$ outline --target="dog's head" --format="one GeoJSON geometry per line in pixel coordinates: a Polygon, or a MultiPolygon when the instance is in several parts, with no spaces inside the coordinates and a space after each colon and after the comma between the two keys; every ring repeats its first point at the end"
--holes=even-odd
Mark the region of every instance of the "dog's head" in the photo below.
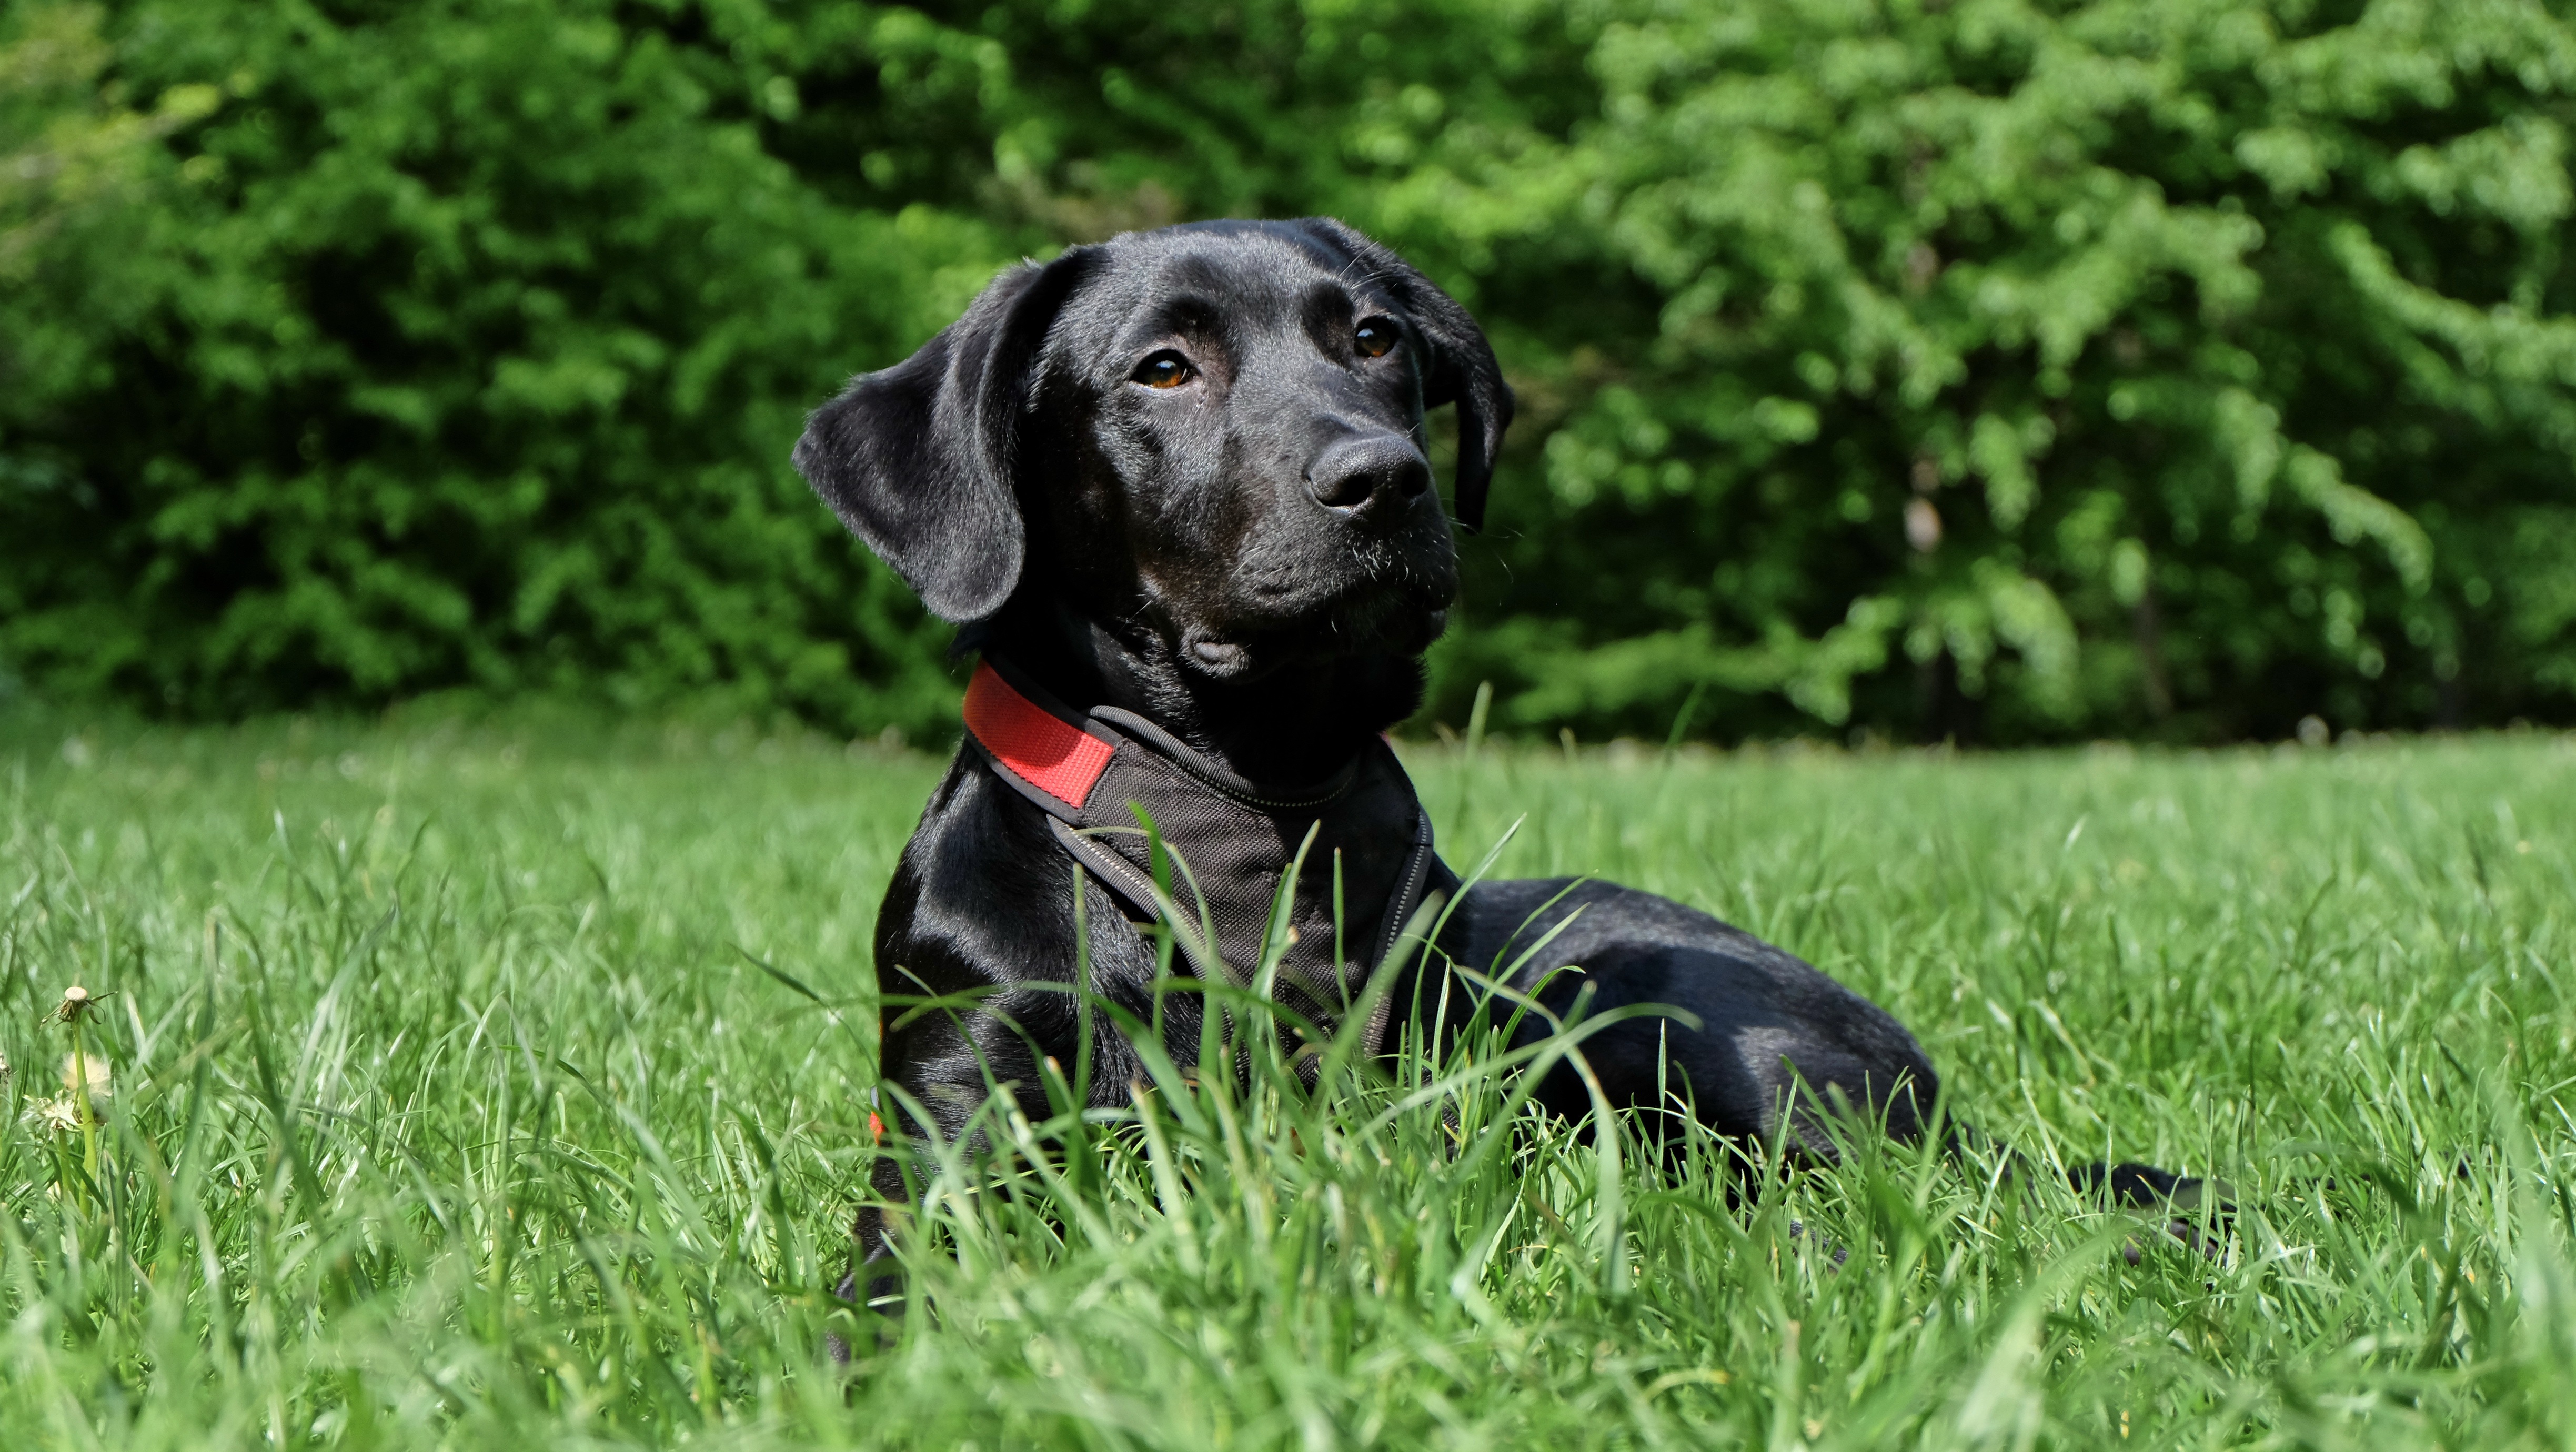
{"type": "Polygon", "coordinates": [[[934,613],[958,623],[987,619],[1034,591],[1120,632],[1151,632],[1175,660],[1219,680],[1254,676],[1288,660],[1376,649],[1416,655],[1440,632],[1457,586],[1456,555],[1425,452],[1424,409],[1455,403],[1459,415],[1456,511],[1474,529],[1513,402],[1490,348],[1469,313],[1396,255],[1331,219],[1209,223],[1128,235],[1004,273],[950,326],[902,364],[861,378],[814,415],[794,455],[797,467],[851,529],[905,578],[934,613]]]}

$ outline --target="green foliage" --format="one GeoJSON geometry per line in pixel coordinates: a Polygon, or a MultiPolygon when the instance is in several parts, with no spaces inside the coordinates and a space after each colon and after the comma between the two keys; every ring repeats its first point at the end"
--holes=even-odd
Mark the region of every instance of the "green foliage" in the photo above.
{"type": "Polygon", "coordinates": [[[113,144],[116,184],[0,203],[47,220],[0,301],[0,659],[41,684],[199,716],[446,689],[716,697],[855,729],[926,727],[949,711],[937,631],[829,525],[781,462],[803,412],[846,373],[900,357],[1009,256],[1189,216],[1337,213],[1414,255],[1488,321],[1525,402],[1430,713],[1457,722],[1481,680],[1510,728],[1736,736],[1826,727],[2011,741],[2093,734],[2278,735],[2310,711],[2349,727],[2576,716],[2576,304],[2562,257],[2576,28],[2540,5],[2099,0],[2087,4],[1439,0],[1377,11],[1330,0],[1175,7],[1117,0],[920,10],[815,0],[627,4],[457,0],[410,6],[133,0],[100,12],[17,2],[8,53],[50,78],[0,107],[0,152],[49,157],[113,144]]]}
{"type": "Polygon", "coordinates": [[[1552,195],[1576,199],[1555,224],[1651,287],[1654,327],[1613,331],[1563,355],[1587,386],[1542,451],[1568,547],[1527,552],[1492,644],[1529,685],[1511,706],[1530,723],[1590,715],[1657,727],[1688,689],[1780,693],[1820,719],[1903,722],[1903,662],[1923,672],[1931,731],[1977,724],[1941,695],[1984,699],[1984,731],[2003,740],[2106,728],[2179,711],[2190,733],[2279,732],[2308,709],[2351,723],[2428,722],[2476,713],[2567,710],[2576,639],[2562,601],[2576,560],[2571,293],[2558,242],[2571,208],[2564,125],[2576,76],[2576,31],[2535,6],[1783,5],[1614,9],[1590,50],[1601,116],[1524,170],[1530,211],[1552,195]]]}
{"type": "Polygon", "coordinates": [[[914,1282],[935,1300],[840,1372],[824,1358],[851,1205],[867,1181],[872,909],[937,764],[800,736],[415,720],[390,727],[78,733],[0,717],[0,1242],[0,1421],[12,1449],[645,1446],[1063,1447],[2559,1447],[2575,1420],[2576,1269],[2564,1210],[2576,1025],[2563,974],[2576,936],[2576,743],[2541,736],[2318,752],[1980,757],[1415,750],[1409,759],[1452,854],[1465,860],[1523,816],[1498,871],[1600,870],[1703,905],[1809,956],[1917,1028],[1967,1120],[2045,1167],[2123,1154],[2225,1175],[2244,1204],[2215,1261],[2037,1176],[2017,1187],[1989,1161],[1878,1151],[1729,1200],[1706,1144],[1667,1168],[1637,1146],[1515,1116],[1495,1076],[1457,1065],[1455,1127],[1406,1077],[1315,1095],[1265,1057],[1249,1092],[1159,1075],[1150,1118],[1036,1122],[988,1110],[1004,1153],[953,1176],[1011,1175],[1019,1194],[938,1197],[914,1282]],[[61,1072],[74,1040],[46,1016],[74,981],[105,997],[82,1027],[100,1084],[95,1174],[61,1072]]]}
{"type": "Polygon", "coordinates": [[[8,441],[6,651],[39,681],[107,689],[189,715],[380,700],[439,687],[596,693],[621,704],[688,691],[806,712],[848,728],[926,724],[946,705],[939,646],[893,577],[867,565],[782,463],[805,409],[852,366],[887,362],[961,306],[1003,257],[988,229],[947,216],[837,208],[764,149],[752,105],[793,106],[771,95],[771,44],[827,44],[780,25],[704,28],[694,41],[620,27],[607,8],[497,3],[412,7],[338,19],[298,4],[134,6],[117,85],[143,95],[220,82],[223,104],[178,137],[185,156],[142,214],[117,216],[114,256],[92,246],[58,263],[110,298],[47,368],[66,379],[19,402],[8,441]]]}

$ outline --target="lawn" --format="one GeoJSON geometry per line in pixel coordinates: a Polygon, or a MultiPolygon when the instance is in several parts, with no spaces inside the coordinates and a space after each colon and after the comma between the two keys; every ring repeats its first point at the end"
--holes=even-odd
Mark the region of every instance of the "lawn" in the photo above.
{"type": "Polygon", "coordinates": [[[2241,1203],[2213,1257],[1990,1153],[1864,1152],[1840,1168],[1765,1176],[1737,1201],[1713,1146],[1655,1162],[1630,1141],[1512,1118],[1511,1082],[1484,1064],[1429,1066],[1446,1080],[1332,1074],[1313,1097],[1258,1061],[1249,1084],[1167,1082],[1126,1122],[991,1120],[1000,1174],[1023,1192],[936,1200],[907,1315],[867,1325],[845,1370],[822,1347],[862,1323],[828,1297],[869,1156],[874,903],[941,764],[927,757],[737,728],[427,719],[166,732],[23,716],[0,722],[0,1048],[11,1066],[0,1133],[0,1441],[13,1448],[600,1444],[1203,1447],[2570,1445],[2576,1438],[2576,1135],[2562,1106],[2576,1070],[2576,739],[2541,735],[2182,754],[2104,750],[2032,756],[1410,748],[1449,859],[1464,870],[1509,832],[1497,873],[1595,872],[1684,898],[1805,955],[1913,1025],[1945,1073],[1955,1114],[2035,1167],[2125,1157],[2225,1176],[2241,1203]],[[62,1077],[75,1032],[49,1016],[75,981],[104,997],[78,1031],[106,1078],[89,1132],[62,1077]]]}

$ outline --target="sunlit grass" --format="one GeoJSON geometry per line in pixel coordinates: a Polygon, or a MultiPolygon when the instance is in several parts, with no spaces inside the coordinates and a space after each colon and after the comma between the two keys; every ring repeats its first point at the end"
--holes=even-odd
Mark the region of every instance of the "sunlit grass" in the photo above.
{"type": "Polygon", "coordinates": [[[910,1286],[936,1313],[861,1320],[829,1297],[869,1162],[874,903],[941,763],[803,739],[691,728],[412,725],[147,733],[22,720],[0,727],[0,1046],[12,1067],[0,1140],[0,1424],[7,1446],[507,1446],[568,1443],[1203,1446],[2560,1445],[2576,1433],[2568,1089],[2576,1084],[2576,743],[2542,736],[2189,756],[2105,752],[2010,758],[1418,749],[1408,758],[1460,867],[1520,821],[1499,872],[1594,872],[1690,900],[1809,957],[1908,1021],[1933,1052],[1958,1116],[2040,1165],[2129,1157],[2226,1177],[2244,1205],[2217,1260],[2000,1162],[1883,1147],[1838,1170],[1764,1179],[1736,1205],[1714,1146],[1669,1164],[1509,1114],[1512,1081],[1457,1064],[1447,1094],[1361,1074],[1158,1083],[1141,1117],[1029,1123],[990,1109],[995,1155],[940,1186],[1014,1179],[1018,1194],[934,1195],[910,1286]],[[105,995],[82,1029],[108,1074],[90,1175],[55,1008],[74,982],[105,995]],[[831,1332],[857,1335],[848,1369],[822,1353],[831,1332]]]}

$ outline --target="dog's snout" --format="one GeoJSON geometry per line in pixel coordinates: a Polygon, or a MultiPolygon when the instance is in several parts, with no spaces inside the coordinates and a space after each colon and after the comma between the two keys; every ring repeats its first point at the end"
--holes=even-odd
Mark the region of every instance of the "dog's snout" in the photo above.
{"type": "Polygon", "coordinates": [[[1431,485],[1429,462],[1411,440],[1400,435],[1380,434],[1337,441],[1316,457],[1306,473],[1309,490],[1321,504],[1338,511],[1391,512],[1410,502],[1431,485]]]}

